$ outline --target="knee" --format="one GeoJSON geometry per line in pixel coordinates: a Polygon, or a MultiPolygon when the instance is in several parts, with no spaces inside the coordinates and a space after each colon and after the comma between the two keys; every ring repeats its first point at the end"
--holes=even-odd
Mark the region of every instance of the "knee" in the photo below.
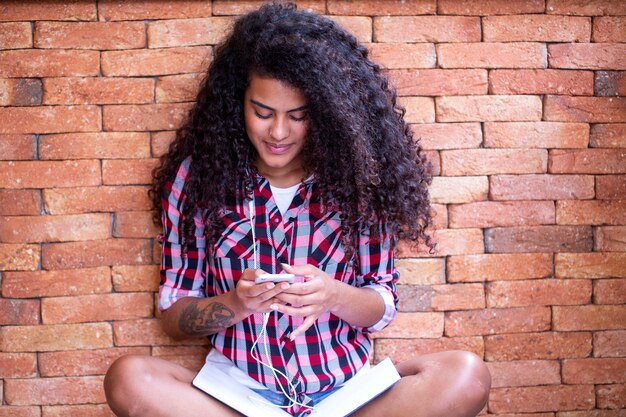
{"type": "Polygon", "coordinates": [[[457,374],[457,382],[461,391],[467,399],[475,404],[481,409],[485,406],[488,400],[491,383],[491,377],[488,368],[482,359],[473,353],[465,351],[453,351],[449,352],[452,357],[452,362],[457,374]]]}
{"type": "Polygon", "coordinates": [[[149,395],[152,377],[148,363],[149,358],[140,356],[127,355],[119,358],[111,365],[106,374],[104,381],[104,389],[107,402],[114,413],[118,416],[128,416],[143,415],[142,407],[145,403],[144,398],[149,395]]]}

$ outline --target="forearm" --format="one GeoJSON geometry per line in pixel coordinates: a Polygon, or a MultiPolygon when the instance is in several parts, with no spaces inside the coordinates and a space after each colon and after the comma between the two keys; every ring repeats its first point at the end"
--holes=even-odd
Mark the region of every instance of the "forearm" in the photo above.
{"type": "Polygon", "coordinates": [[[352,286],[336,280],[337,288],[337,300],[334,306],[330,310],[333,314],[356,327],[368,327],[374,325],[382,318],[385,311],[385,304],[383,299],[380,294],[373,290],[368,288],[361,288],[352,286]]]}
{"type": "Polygon", "coordinates": [[[179,300],[162,314],[162,322],[164,331],[170,336],[176,339],[181,339],[191,337],[207,336],[218,332],[244,319],[250,314],[238,300],[233,291],[232,292],[209,298],[184,297],[179,300]]]}

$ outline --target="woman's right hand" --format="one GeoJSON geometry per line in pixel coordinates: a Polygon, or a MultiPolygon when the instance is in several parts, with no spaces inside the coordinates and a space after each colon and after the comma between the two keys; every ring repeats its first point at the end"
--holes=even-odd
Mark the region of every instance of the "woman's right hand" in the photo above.
{"type": "Polygon", "coordinates": [[[275,304],[283,304],[283,302],[276,298],[276,295],[288,289],[291,285],[286,282],[276,284],[271,282],[256,284],[255,281],[256,276],[266,272],[259,269],[247,269],[243,271],[234,291],[236,300],[240,303],[242,310],[248,315],[256,313],[265,313],[271,311],[270,305],[275,304]]]}

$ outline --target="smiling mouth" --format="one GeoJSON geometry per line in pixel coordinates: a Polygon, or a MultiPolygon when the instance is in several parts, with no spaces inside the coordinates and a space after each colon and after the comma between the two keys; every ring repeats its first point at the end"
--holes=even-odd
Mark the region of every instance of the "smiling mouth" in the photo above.
{"type": "Polygon", "coordinates": [[[276,144],[268,142],[264,142],[265,145],[269,152],[273,154],[280,155],[285,153],[289,150],[292,145],[290,144],[276,144]]]}

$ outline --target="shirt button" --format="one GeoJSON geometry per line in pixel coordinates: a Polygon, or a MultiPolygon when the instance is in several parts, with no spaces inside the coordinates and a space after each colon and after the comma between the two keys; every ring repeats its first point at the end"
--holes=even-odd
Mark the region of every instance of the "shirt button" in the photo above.
{"type": "Polygon", "coordinates": [[[275,217],[273,221],[275,222],[273,223],[278,223],[280,222],[280,218],[279,217],[275,217]]]}

